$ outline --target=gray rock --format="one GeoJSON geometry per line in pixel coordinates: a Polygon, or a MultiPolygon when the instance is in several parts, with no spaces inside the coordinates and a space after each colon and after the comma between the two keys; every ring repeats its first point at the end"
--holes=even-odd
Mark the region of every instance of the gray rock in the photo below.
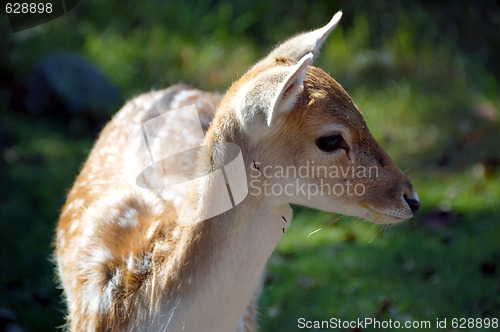
{"type": "Polygon", "coordinates": [[[97,67],[81,56],[68,53],[58,53],[47,56],[39,62],[25,80],[26,96],[24,102],[27,109],[34,113],[42,114],[46,112],[58,112],[65,111],[71,116],[83,114],[92,117],[98,118],[106,117],[115,112],[122,103],[122,97],[118,88],[111,83],[97,67]]]}

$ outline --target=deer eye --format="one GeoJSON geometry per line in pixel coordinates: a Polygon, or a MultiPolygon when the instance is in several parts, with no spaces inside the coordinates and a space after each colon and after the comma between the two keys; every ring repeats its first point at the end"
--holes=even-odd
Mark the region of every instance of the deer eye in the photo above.
{"type": "Polygon", "coordinates": [[[334,134],[332,135],[324,136],[319,138],[316,140],[316,144],[319,149],[324,152],[333,152],[339,149],[344,148],[345,145],[344,140],[341,134],[334,134]]]}

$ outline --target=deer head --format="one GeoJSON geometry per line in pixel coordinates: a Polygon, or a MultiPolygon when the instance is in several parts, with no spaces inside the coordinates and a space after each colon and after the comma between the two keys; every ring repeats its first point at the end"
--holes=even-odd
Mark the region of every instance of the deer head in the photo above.
{"type": "Polygon", "coordinates": [[[246,157],[252,159],[250,175],[250,194],[264,195],[279,202],[293,203],[328,211],[360,217],[378,223],[395,223],[412,217],[419,207],[420,203],[411,183],[372,136],[362,115],[342,86],[321,69],[311,66],[318,54],[321,46],[343,15],[339,11],[327,25],[319,29],[301,34],[288,40],[274,49],[269,55],[255,65],[238,81],[233,84],[221,104],[221,108],[230,109],[247,139],[251,153],[246,157]]]}

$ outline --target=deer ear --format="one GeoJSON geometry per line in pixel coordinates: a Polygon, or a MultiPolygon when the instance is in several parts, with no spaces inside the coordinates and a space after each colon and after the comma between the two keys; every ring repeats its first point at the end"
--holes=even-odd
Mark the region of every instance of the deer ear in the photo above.
{"type": "Polygon", "coordinates": [[[321,28],[308,32],[303,33],[291,38],[278,46],[265,58],[258,63],[271,62],[275,59],[281,57],[290,58],[298,61],[304,57],[307,53],[312,53],[315,58],[317,56],[322,45],[331,32],[335,29],[342,16],[342,12],[338,11],[333,17],[329,23],[321,28]]]}
{"type": "Polygon", "coordinates": [[[299,91],[302,86],[306,68],[312,61],[313,57],[313,53],[308,53],[303,56],[297,64],[292,66],[291,70],[282,82],[278,84],[277,88],[266,115],[267,125],[271,126],[276,115],[282,113],[286,113],[292,109],[298,97],[299,91]]]}
{"type": "Polygon", "coordinates": [[[245,130],[249,135],[256,138],[265,136],[272,131],[272,126],[278,114],[289,112],[293,109],[301,93],[306,69],[313,59],[313,55],[309,52],[297,62],[293,60],[284,58],[276,60],[273,64],[262,70],[255,75],[251,75],[249,80],[240,85],[239,89],[234,98],[233,103],[235,107],[237,117],[245,130]]]}

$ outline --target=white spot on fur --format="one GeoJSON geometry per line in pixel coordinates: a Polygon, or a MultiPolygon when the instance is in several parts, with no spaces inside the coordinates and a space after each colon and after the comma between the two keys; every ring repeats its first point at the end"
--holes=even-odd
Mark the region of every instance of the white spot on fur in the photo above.
{"type": "Polygon", "coordinates": [[[133,227],[137,226],[138,222],[138,211],[135,209],[130,208],[125,211],[124,215],[118,218],[118,224],[122,227],[124,228],[133,227]]]}
{"type": "Polygon", "coordinates": [[[173,240],[177,240],[179,238],[180,234],[180,230],[177,228],[173,230],[172,234],[172,238],[173,240]]]}
{"type": "Polygon", "coordinates": [[[176,96],[171,103],[170,108],[174,109],[179,108],[182,102],[183,101],[191,97],[198,95],[200,92],[197,90],[184,90],[179,93],[176,96]]]}
{"type": "Polygon", "coordinates": [[[69,230],[70,235],[71,234],[75,232],[79,227],[79,220],[77,219],[75,219],[72,224],[69,230]]]}
{"type": "Polygon", "coordinates": [[[155,220],[152,225],[148,228],[148,230],[146,234],[148,240],[150,240],[153,236],[159,224],[159,220],[155,220]]]}

